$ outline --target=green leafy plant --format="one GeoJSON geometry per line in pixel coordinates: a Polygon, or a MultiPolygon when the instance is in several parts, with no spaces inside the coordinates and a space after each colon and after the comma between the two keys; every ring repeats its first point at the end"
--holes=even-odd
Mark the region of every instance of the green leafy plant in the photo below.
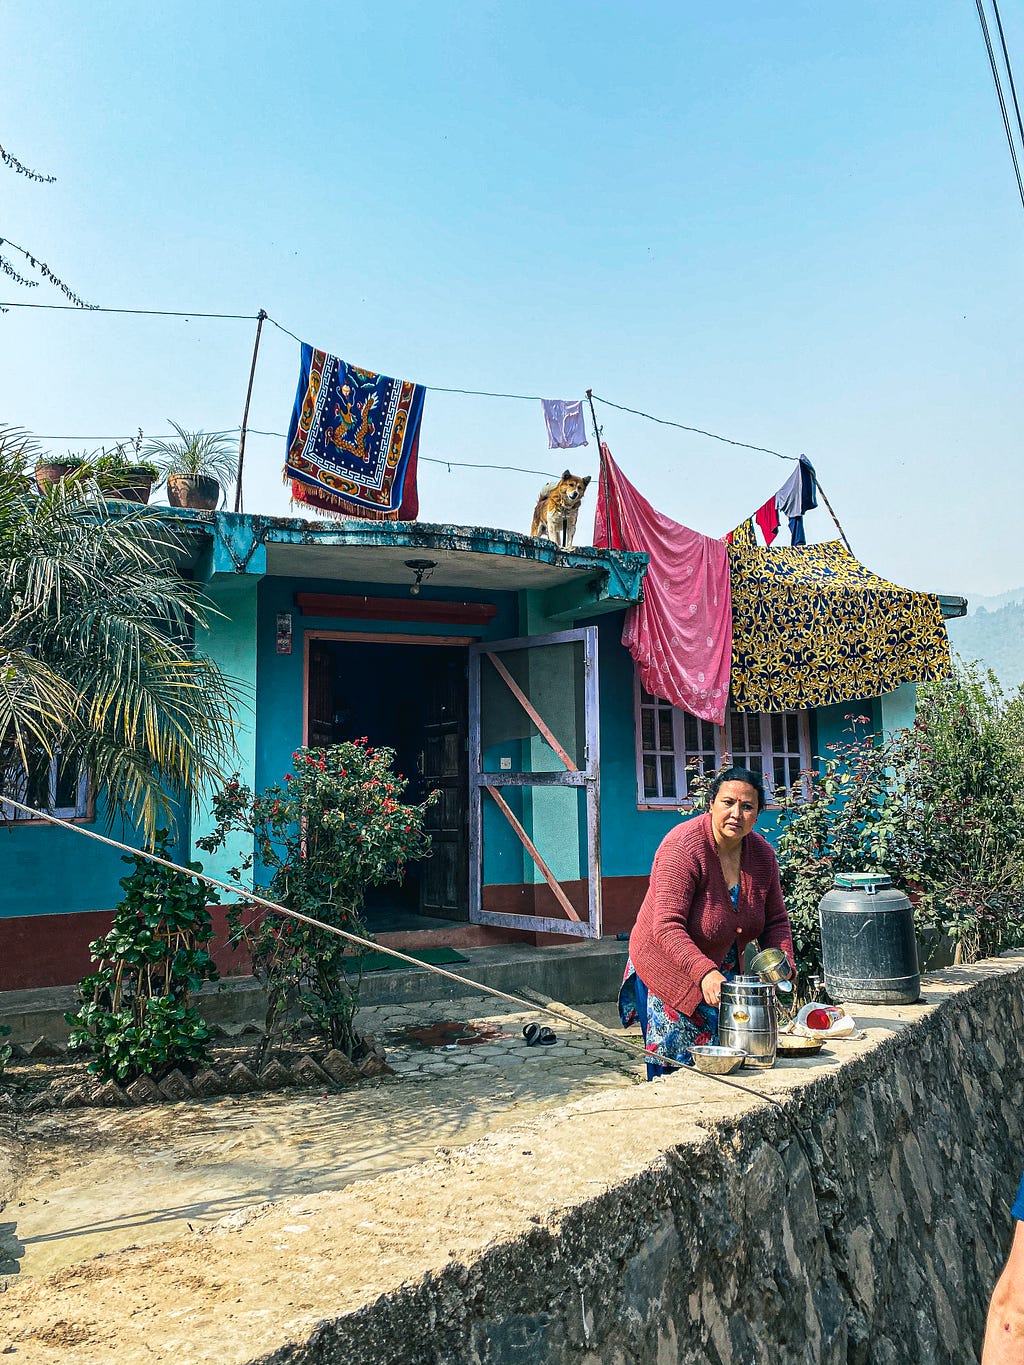
{"type": "MultiPolygon", "coordinates": [[[[129,1082],[143,1075],[157,1079],[176,1067],[198,1068],[208,1060],[210,1033],[190,998],[203,982],[218,979],[218,971],[207,949],[214,932],[207,905],[217,894],[187,875],[153,864],[139,854],[124,859],[134,870],[119,882],[125,894],[116,911],[110,932],[89,946],[98,969],[80,982],[81,1009],[66,1016],[71,1027],[70,1046],[89,1049],[95,1054],[88,1069],[105,1077],[129,1082]]],[[[158,831],[152,852],[168,858],[166,831],[158,831]]],[[[202,871],[200,863],[189,863],[189,869],[202,871]]]]}
{"type": "MultiPolygon", "coordinates": [[[[9,1041],[0,1041],[0,1076],[2,1076],[13,1052],[13,1048],[9,1041]]],[[[4,1025],[0,1025],[0,1040],[6,1040],[10,1036],[12,1029],[8,1026],[4,1025]]]]}
{"type": "MultiPolygon", "coordinates": [[[[431,848],[423,817],[435,794],[419,805],[402,802],[408,780],[394,772],[394,749],[370,746],[365,738],[321,749],[299,748],[292,757],[294,771],[258,795],[234,781],[214,800],[215,830],[198,844],[206,851],[218,850],[232,833],[241,832],[252,838],[253,853],[229,873],[236,880],[255,866],[268,898],[337,929],[367,936],[360,914],[367,887],[403,880],[408,861],[425,857],[431,848]]],[[[329,1038],[331,1045],[352,1056],[358,1042],[352,1025],[358,1005],[361,954],[331,931],[268,913],[255,915],[239,906],[229,913],[235,941],[247,945],[256,975],[268,992],[267,1023],[260,1065],[291,1010],[298,1010],[329,1038]]]]}
{"type": "Polygon", "coordinates": [[[160,476],[160,470],[156,463],[141,459],[136,451],[119,444],[115,448],[109,451],[104,450],[98,455],[91,457],[89,464],[101,485],[115,485],[127,475],[144,475],[155,480],[160,476]]]}
{"type": "Polygon", "coordinates": [[[916,726],[901,735],[894,747],[891,795],[897,814],[890,825],[887,851],[917,903],[919,925],[935,938],[948,937],[954,944],[955,962],[969,962],[1024,944],[1024,797],[1020,782],[1020,697],[1008,703],[994,675],[973,664],[960,664],[952,681],[921,685],[916,726]]]}

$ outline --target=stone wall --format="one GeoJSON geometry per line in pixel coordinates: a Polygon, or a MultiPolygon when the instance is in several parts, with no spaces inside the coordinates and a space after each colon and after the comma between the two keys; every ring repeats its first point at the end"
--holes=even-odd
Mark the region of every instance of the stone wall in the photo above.
{"type": "Polygon", "coordinates": [[[305,1340],[258,1358],[265,1365],[371,1365],[400,1360],[405,1365],[600,1365],[736,1365],[811,1362],[894,1365],[975,1360],[989,1293],[1009,1238],[1008,1208],[1022,1163],[1024,972],[1001,968],[988,976],[975,970],[938,974],[951,989],[934,1009],[913,1011],[865,1010],[888,1037],[841,1067],[788,1091],[783,1109],[758,1104],[735,1116],[702,1121],[706,1137],[667,1149],[663,1160],[561,1213],[555,1227],[544,1225],[392,1292],[334,1322],[324,1322],[305,1340]]]}
{"type": "Polygon", "coordinates": [[[1,1296],[0,1339],[34,1365],[108,1365],[112,1359],[167,1365],[653,1365],[909,1365],[976,1361],[989,1293],[1010,1236],[1009,1207],[1024,1158],[1024,955],[930,975],[919,1006],[854,1008],[867,1037],[767,1072],[741,1073],[738,1090],[690,1072],[625,1089],[596,1086],[593,1094],[379,1179],[237,1212],[213,1227],[155,1246],[125,1250],[11,1287],[1,1296]]]}

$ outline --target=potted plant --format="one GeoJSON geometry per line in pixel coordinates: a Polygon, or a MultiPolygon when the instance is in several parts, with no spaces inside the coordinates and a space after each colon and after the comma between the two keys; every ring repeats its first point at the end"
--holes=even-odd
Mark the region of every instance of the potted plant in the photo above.
{"type": "Polygon", "coordinates": [[[109,498],[141,504],[148,503],[153,484],[158,478],[160,472],[156,464],[138,459],[139,442],[133,453],[136,458],[131,458],[123,445],[119,445],[111,452],[104,451],[90,462],[101,491],[109,498]]]}
{"type": "Polygon", "coordinates": [[[215,510],[225,494],[236,473],[237,461],[237,440],[226,433],[195,431],[187,431],[175,422],[170,421],[176,434],[173,438],[157,439],[147,443],[144,454],[152,458],[159,470],[160,482],[166,485],[168,501],[172,507],[184,507],[199,510],[215,510]]]}
{"type": "Polygon", "coordinates": [[[35,465],[34,472],[36,484],[40,493],[46,492],[70,474],[81,470],[87,463],[87,457],[74,455],[69,452],[66,456],[40,456],[35,465]]]}

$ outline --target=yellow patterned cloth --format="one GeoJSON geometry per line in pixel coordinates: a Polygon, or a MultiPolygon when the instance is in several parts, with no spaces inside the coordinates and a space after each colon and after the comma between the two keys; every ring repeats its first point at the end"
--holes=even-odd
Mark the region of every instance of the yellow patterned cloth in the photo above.
{"type": "Polygon", "coordinates": [[[756,549],[759,543],[756,537],[753,517],[748,519],[732,530],[726,538],[728,544],[740,550],[756,549]]]}
{"type": "Polygon", "coordinates": [[[901,588],[869,572],[838,541],[787,548],[765,549],[733,544],[729,548],[733,612],[732,703],[739,711],[768,712],[810,708],[881,695],[908,681],[919,682],[951,675],[948,639],[937,596],[901,588]]]}

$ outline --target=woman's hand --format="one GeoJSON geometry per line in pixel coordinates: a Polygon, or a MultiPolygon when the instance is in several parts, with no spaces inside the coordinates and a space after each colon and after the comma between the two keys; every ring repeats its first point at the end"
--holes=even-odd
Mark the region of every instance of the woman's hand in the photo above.
{"type": "Polygon", "coordinates": [[[704,1001],[707,1005],[716,1007],[720,1005],[721,988],[726,979],[723,973],[717,970],[711,970],[702,979],[700,985],[704,1001]]]}

